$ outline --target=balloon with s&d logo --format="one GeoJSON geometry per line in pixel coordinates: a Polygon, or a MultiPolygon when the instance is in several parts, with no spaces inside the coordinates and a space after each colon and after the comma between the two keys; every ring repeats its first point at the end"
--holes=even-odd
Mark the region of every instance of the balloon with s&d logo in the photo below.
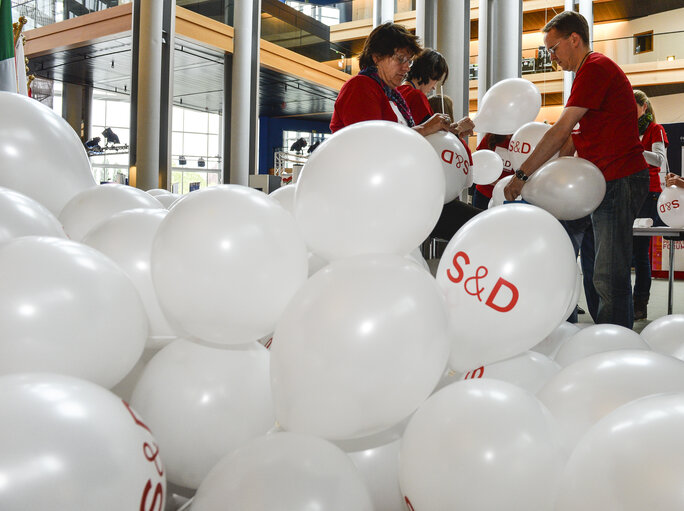
{"type": "Polygon", "coordinates": [[[576,261],[570,240],[560,223],[551,215],[542,209],[526,204],[511,204],[488,210],[474,217],[459,230],[449,243],[440,261],[436,278],[446,297],[450,318],[451,351],[449,364],[452,369],[463,372],[479,366],[512,357],[534,346],[551,333],[563,320],[575,286],[576,274],[576,261]]]}
{"type": "Polygon", "coordinates": [[[444,172],[446,188],[445,191],[444,203],[450,202],[456,198],[467,184],[467,179],[470,172],[470,162],[467,151],[461,141],[453,134],[445,131],[441,131],[425,137],[435,150],[440,159],[444,172]]]}
{"type": "MultiPolygon", "coordinates": [[[[544,135],[551,127],[549,124],[538,122],[530,122],[520,127],[512,136],[508,146],[509,156],[512,164],[515,169],[519,168],[535,149],[537,145],[544,135]]],[[[549,159],[552,160],[558,157],[558,152],[549,159]]]]}
{"type": "Polygon", "coordinates": [[[489,89],[482,98],[482,102],[477,115],[473,120],[475,124],[475,131],[481,133],[490,133],[506,135],[513,133],[519,128],[535,119],[541,109],[541,93],[535,85],[528,80],[520,78],[508,78],[498,82],[489,89]]]}
{"type": "Polygon", "coordinates": [[[659,217],[667,226],[675,228],[684,228],[684,189],[674,186],[669,186],[663,190],[658,199],[657,205],[659,217]]]}

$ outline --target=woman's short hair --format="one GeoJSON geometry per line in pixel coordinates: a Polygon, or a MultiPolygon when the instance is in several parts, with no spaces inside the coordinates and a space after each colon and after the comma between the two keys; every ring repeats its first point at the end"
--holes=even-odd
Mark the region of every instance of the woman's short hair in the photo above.
{"type": "Polygon", "coordinates": [[[373,54],[381,57],[392,56],[396,50],[404,49],[413,55],[419,53],[421,49],[417,41],[419,38],[407,30],[404,26],[391,22],[387,22],[375,27],[366,40],[359,58],[359,64],[361,69],[375,65],[373,58],[373,54]]]}
{"type": "Polygon", "coordinates": [[[646,105],[646,113],[651,115],[653,119],[653,122],[655,122],[655,115],[650,101],[647,95],[641,90],[635,89],[633,92],[637,104],[640,106],[646,105]]]}
{"type": "Polygon", "coordinates": [[[450,96],[436,94],[427,99],[434,113],[440,113],[449,115],[450,119],[454,120],[453,107],[453,102],[450,96]],[[442,104],[444,108],[442,109],[442,104]]]}
{"type": "Polygon", "coordinates": [[[448,66],[446,60],[440,53],[433,49],[429,48],[425,48],[414,61],[412,66],[408,72],[407,79],[412,81],[416,81],[418,85],[426,84],[431,80],[439,80],[443,77],[445,83],[448,76],[448,66]]]}
{"type": "Polygon", "coordinates": [[[564,37],[568,37],[573,33],[577,33],[586,45],[589,45],[589,29],[587,20],[580,14],[574,11],[564,11],[558,14],[543,27],[542,32],[547,33],[554,28],[564,37]]]}

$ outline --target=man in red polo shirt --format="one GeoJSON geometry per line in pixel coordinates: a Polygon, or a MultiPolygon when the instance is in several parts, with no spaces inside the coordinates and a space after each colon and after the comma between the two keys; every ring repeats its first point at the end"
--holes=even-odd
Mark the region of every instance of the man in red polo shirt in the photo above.
{"type": "Polygon", "coordinates": [[[648,193],[649,175],[638,133],[636,104],[629,81],[620,67],[604,55],[591,51],[588,38],[589,31],[586,19],[574,11],[564,11],[556,16],[543,28],[545,44],[551,56],[563,70],[576,73],[568,101],[558,120],[542,139],[535,150],[516,172],[516,176],[506,188],[505,193],[508,200],[518,196],[527,178],[557,151],[564,155],[572,155],[577,149],[578,156],[594,163],[602,172],[607,182],[606,194],[601,204],[591,216],[594,232],[596,253],[593,282],[599,295],[597,323],[611,323],[633,328],[633,309],[631,281],[632,235],[633,222],[648,193]]]}

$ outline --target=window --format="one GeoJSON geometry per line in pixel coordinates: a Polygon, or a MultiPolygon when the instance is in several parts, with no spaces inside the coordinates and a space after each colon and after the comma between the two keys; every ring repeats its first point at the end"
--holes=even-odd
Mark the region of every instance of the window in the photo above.
{"type": "Polygon", "coordinates": [[[653,31],[648,31],[650,32],[646,32],[634,35],[634,55],[653,51],[653,31]]]}

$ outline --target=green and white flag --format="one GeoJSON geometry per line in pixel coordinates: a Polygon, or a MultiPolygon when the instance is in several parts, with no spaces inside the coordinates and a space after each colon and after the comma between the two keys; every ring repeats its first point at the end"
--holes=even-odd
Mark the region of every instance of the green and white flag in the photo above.
{"type": "Polygon", "coordinates": [[[12,25],[11,0],[0,0],[0,91],[4,91],[17,92],[17,78],[15,61],[13,29],[12,25]]]}

